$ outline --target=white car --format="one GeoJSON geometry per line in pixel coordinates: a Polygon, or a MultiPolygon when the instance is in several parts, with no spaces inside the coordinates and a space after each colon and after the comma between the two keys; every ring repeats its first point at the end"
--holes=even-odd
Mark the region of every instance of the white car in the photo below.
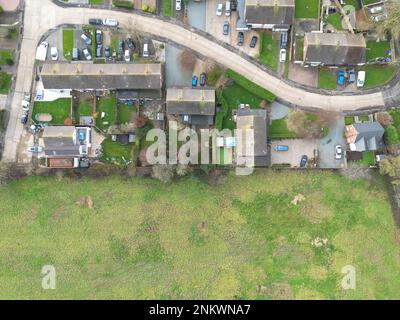
{"type": "Polygon", "coordinates": [[[181,0],[176,0],[175,3],[175,5],[176,11],[180,11],[181,9],[181,0]]]}
{"type": "Polygon", "coordinates": [[[357,87],[363,87],[365,83],[365,79],[366,73],[365,71],[360,71],[358,72],[357,81],[357,87]]]}
{"type": "Polygon", "coordinates": [[[280,51],[279,60],[281,63],[286,61],[286,49],[281,49],[280,51]]]}
{"type": "Polygon", "coordinates": [[[28,152],[36,153],[40,153],[43,152],[43,147],[39,146],[31,146],[33,147],[28,147],[28,152]]]}
{"type": "Polygon", "coordinates": [[[30,107],[30,105],[29,101],[23,100],[22,103],[22,108],[24,111],[28,111],[30,107]]]}
{"type": "Polygon", "coordinates": [[[90,54],[88,49],[86,48],[84,48],[83,51],[82,51],[86,59],[87,60],[91,60],[92,58],[90,54]]]}
{"type": "Polygon", "coordinates": [[[51,59],[54,61],[58,60],[59,57],[58,50],[56,47],[51,47],[50,53],[51,55],[51,59]]]}
{"type": "Polygon", "coordinates": [[[217,16],[221,16],[222,14],[223,9],[223,5],[224,4],[220,3],[217,5],[216,14],[217,16]]]}
{"type": "Polygon", "coordinates": [[[335,159],[338,160],[342,159],[342,156],[343,154],[341,145],[336,145],[335,148],[335,159]]]}
{"type": "Polygon", "coordinates": [[[149,57],[148,43],[144,43],[143,47],[143,51],[142,56],[146,58],[149,57]]]}
{"type": "Polygon", "coordinates": [[[130,51],[129,50],[125,50],[124,56],[124,60],[127,62],[130,62],[130,51]]]}
{"type": "Polygon", "coordinates": [[[383,12],[383,6],[376,6],[378,7],[374,7],[370,9],[370,12],[373,14],[379,13],[383,12]]]}
{"type": "Polygon", "coordinates": [[[103,25],[113,27],[117,27],[119,23],[118,22],[116,19],[108,18],[109,19],[104,19],[103,21],[103,25]]]}

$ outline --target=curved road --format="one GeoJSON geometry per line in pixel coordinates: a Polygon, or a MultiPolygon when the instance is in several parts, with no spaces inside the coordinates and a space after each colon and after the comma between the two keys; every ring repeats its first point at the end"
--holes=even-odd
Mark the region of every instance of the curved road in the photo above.
{"type": "Polygon", "coordinates": [[[89,18],[95,17],[100,18],[114,18],[118,19],[122,28],[130,28],[161,37],[189,48],[206,57],[210,58],[227,67],[236,71],[259,85],[272,92],[283,100],[297,106],[339,111],[385,106],[384,95],[380,92],[355,95],[337,95],[331,96],[309,92],[303,89],[294,87],[266,72],[256,65],[237,54],[209,39],[175,24],[153,17],[130,13],[98,9],[82,8],[64,8],[56,5],[50,0],[25,0],[25,6],[24,27],[20,59],[18,68],[15,93],[13,98],[9,124],[7,129],[5,149],[3,155],[3,160],[12,162],[16,160],[17,147],[23,128],[19,121],[21,110],[20,105],[22,98],[23,92],[30,91],[33,76],[35,51],[42,35],[49,30],[63,24],[87,24],[89,18]]]}

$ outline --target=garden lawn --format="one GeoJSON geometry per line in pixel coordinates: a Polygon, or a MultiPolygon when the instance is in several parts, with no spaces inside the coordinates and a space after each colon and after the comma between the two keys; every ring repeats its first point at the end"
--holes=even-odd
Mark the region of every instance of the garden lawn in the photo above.
{"type": "Polygon", "coordinates": [[[345,125],[350,125],[355,123],[355,120],[353,116],[345,116],[344,119],[345,125]]]}
{"type": "Polygon", "coordinates": [[[65,58],[69,60],[73,59],[72,58],[72,51],[74,44],[74,30],[70,29],[64,29],[62,30],[63,40],[63,53],[65,58]]]}
{"type": "Polygon", "coordinates": [[[129,106],[125,104],[119,104],[118,107],[118,111],[117,122],[121,124],[125,123],[129,123],[132,122],[133,118],[133,115],[135,111],[135,106],[129,106]]]}
{"type": "Polygon", "coordinates": [[[80,117],[83,116],[93,116],[93,100],[92,99],[88,100],[82,101],[74,112],[75,123],[79,124],[80,122],[80,117]]]}
{"type": "Polygon", "coordinates": [[[75,180],[59,177],[35,177],[16,181],[0,188],[0,201],[2,208],[0,218],[0,273],[0,299],[291,299],[400,299],[400,251],[398,241],[400,234],[395,225],[384,180],[375,174],[368,180],[350,180],[333,172],[256,170],[252,176],[236,176],[231,173],[223,184],[213,187],[194,177],[187,177],[168,184],[145,178],[108,177],[103,179],[82,178],[75,180]],[[56,271],[56,290],[42,290],[42,269],[43,265],[53,265],[56,271]],[[343,266],[354,266],[356,273],[356,290],[343,290],[341,286],[343,266]],[[93,210],[79,204],[87,195],[93,199],[93,210]],[[290,203],[298,193],[304,195],[305,200],[294,206],[290,203]],[[318,237],[328,241],[319,248],[310,243],[318,237]]]}
{"type": "Polygon", "coordinates": [[[302,19],[306,18],[311,19],[318,19],[319,15],[319,6],[320,0],[295,0],[295,18],[298,19],[302,19]]]}
{"type": "Polygon", "coordinates": [[[162,1],[163,5],[162,10],[162,14],[167,17],[171,17],[172,15],[173,9],[172,4],[172,0],[164,0],[162,1]]]}
{"type": "Polygon", "coordinates": [[[295,138],[296,136],[295,132],[290,131],[287,126],[287,119],[285,116],[285,118],[274,120],[273,119],[271,125],[269,128],[268,137],[272,139],[289,138],[295,138]]]}
{"type": "Polygon", "coordinates": [[[270,32],[263,32],[260,34],[261,40],[260,53],[259,58],[260,62],[268,67],[273,70],[276,71],[278,67],[279,59],[279,41],[273,38],[272,33],[270,32]]]}
{"type": "Polygon", "coordinates": [[[396,65],[386,65],[388,66],[380,65],[367,65],[359,68],[359,70],[363,70],[366,71],[366,75],[364,88],[366,89],[378,86],[383,85],[390,81],[396,73],[397,67],[396,65]]]}
{"type": "Polygon", "coordinates": [[[334,13],[336,14],[331,14],[327,16],[326,21],[328,23],[334,27],[337,31],[343,30],[342,23],[342,18],[340,14],[338,13],[334,13]]]}
{"type": "Polygon", "coordinates": [[[332,71],[324,69],[320,69],[319,74],[319,88],[325,89],[328,90],[333,90],[337,88],[337,78],[335,74],[332,71]]]}
{"type": "Polygon", "coordinates": [[[381,40],[383,41],[378,42],[374,41],[368,41],[367,44],[367,61],[373,61],[377,58],[384,57],[386,58],[388,55],[388,50],[390,50],[390,43],[387,41],[381,40]]]}
{"type": "Polygon", "coordinates": [[[11,86],[11,81],[12,75],[8,73],[0,71],[0,94],[8,94],[9,91],[11,86]]]}
{"type": "Polygon", "coordinates": [[[36,123],[35,115],[39,113],[50,113],[53,117],[51,123],[49,124],[60,125],[64,124],[65,120],[71,117],[71,99],[67,98],[63,98],[53,101],[35,101],[32,113],[32,118],[36,123]]]}
{"type": "Polygon", "coordinates": [[[101,97],[97,103],[97,107],[96,111],[97,113],[96,126],[100,129],[104,131],[106,131],[107,130],[109,126],[114,124],[116,120],[116,96],[117,95],[113,94],[105,97],[101,97]],[[101,113],[105,111],[105,115],[104,118],[101,118],[101,113]]]}
{"type": "Polygon", "coordinates": [[[101,161],[106,162],[112,163],[123,164],[128,161],[132,160],[132,152],[133,144],[123,145],[116,141],[112,141],[111,139],[107,139],[103,141],[102,146],[103,153],[101,157],[101,161]]]}
{"type": "Polygon", "coordinates": [[[13,64],[9,62],[13,62],[13,52],[9,50],[0,50],[0,65],[13,64]]]}

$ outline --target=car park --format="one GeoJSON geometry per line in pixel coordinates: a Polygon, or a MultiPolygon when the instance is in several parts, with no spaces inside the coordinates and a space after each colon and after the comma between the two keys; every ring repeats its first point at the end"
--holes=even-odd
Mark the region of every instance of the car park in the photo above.
{"type": "Polygon", "coordinates": [[[102,57],[102,50],[103,46],[102,45],[98,45],[96,49],[96,56],[97,58],[102,57]]]}
{"type": "Polygon", "coordinates": [[[281,49],[280,51],[279,60],[281,63],[286,61],[286,49],[281,49]]]}
{"type": "Polygon", "coordinates": [[[239,33],[238,31],[238,38],[237,45],[239,46],[243,46],[244,40],[244,33],[240,31],[239,33]]]}
{"type": "Polygon", "coordinates": [[[200,86],[205,86],[206,82],[206,75],[204,72],[200,74],[200,79],[199,83],[200,81],[200,86]]]}
{"type": "Polygon", "coordinates": [[[96,31],[96,44],[98,45],[102,45],[103,38],[102,31],[98,29],[96,31]]]}
{"type": "Polygon", "coordinates": [[[126,41],[126,43],[129,49],[133,50],[134,48],[134,43],[132,39],[131,38],[127,38],[126,41]]]}
{"type": "Polygon", "coordinates": [[[288,34],[287,32],[283,32],[281,33],[280,44],[280,48],[282,49],[286,49],[287,46],[288,34]]]}
{"type": "Polygon", "coordinates": [[[91,45],[92,43],[92,41],[91,36],[85,33],[84,32],[81,36],[81,38],[87,45],[91,45]]]}
{"type": "Polygon", "coordinates": [[[303,155],[301,158],[300,163],[300,167],[305,167],[307,165],[308,159],[307,155],[303,155]]]}
{"type": "Polygon", "coordinates": [[[250,48],[255,48],[258,40],[258,37],[254,36],[251,38],[250,44],[250,48]]]}
{"type": "Polygon", "coordinates": [[[127,51],[126,49],[124,55],[124,59],[126,62],[130,62],[131,58],[130,60],[130,52],[128,48],[127,51]]]}
{"type": "Polygon", "coordinates": [[[342,159],[342,154],[343,154],[341,145],[336,145],[335,148],[335,159],[338,160],[342,159]]]}
{"type": "Polygon", "coordinates": [[[338,85],[343,86],[345,85],[345,71],[343,70],[339,70],[337,78],[337,83],[338,85]]]}
{"type": "Polygon", "coordinates": [[[144,43],[143,47],[143,51],[142,56],[146,58],[149,57],[148,43],[144,43]]]}
{"type": "Polygon", "coordinates": [[[192,87],[196,87],[197,86],[198,78],[196,75],[193,75],[192,80],[192,87]]]}
{"type": "Polygon", "coordinates": [[[227,21],[225,21],[223,25],[223,35],[228,35],[229,33],[229,22],[227,21]]]}
{"type": "Polygon", "coordinates": [[[217,16],[221,16],[222,15],[223,5],[222,3],[218,3],[217,5],[216,14],[217,16]]]}
{"type": "Polygon", "coordinates": [[[35,153],[39,153],[43,152],[44,148],[43,150],[43,147],[39,146],[30,146],[32,147],[28,147],[28,152],[35,153]]]}
{"type": "Polygon", "coordinates": [[[111,48],[110,46],[106,46],[105,49],[105,56],[106,58],[110,58],[111,56],[111,48]]]}
{"type": "Polygon", "coordinates": [[[91,60],[92,58],[90,53],[88,49],[89,48],[84,48],[82,51],[86,60],[91,60]]]}
{"type": "Polygon", "coordinates": [[[181,0],[175,0],[175,5],[176,11],[180,11],[181,9],[181,0]]]}
{"type": "Polygon", "coordinates": [[[109,18],[107,19],[103,19],[103,25],[113,27],[117,27],[119,23],[118,22],[116,19],[109,18]]]}
{"type": "Polygon", "coordinates": [[[275,145],[274,148],[275,151],[280,152],[285,152],[289,150],[289,146],[285,145],[275,145]]]}
{"type": "Polygon", "coordinates": [[[58,60],[59,56],[57,47],[51,47],[50,51],[51,59],[54,61],[58,60]]]}
{"type": "Polygon", "coordinates": [[[80,53],[79,48],[73,48],[72,53],[72,60],[74,60],[75,61],[80,59],[80,53]]]}
{"type": "Polygon", "coordinates": [[[358,72],[357,81],[357,87],[363,87],[365,83],[366,72],[364,71],[360,71],[358,72]]]}
{"type": "Polygon", "coordinates": [[[90,20],[89,18],[89,24],[92,25],[102,25],[103,23],[104,22],[100,19],[91,18],[90,20]]]}

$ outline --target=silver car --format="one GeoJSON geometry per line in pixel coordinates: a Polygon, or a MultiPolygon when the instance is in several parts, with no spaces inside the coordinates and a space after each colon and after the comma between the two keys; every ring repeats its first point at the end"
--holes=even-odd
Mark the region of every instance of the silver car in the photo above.
{"type": "Polygon", "coordinates": [[[336,145],[335,148],[335,159],[338,160],[342,159],[343,152],[342,149],[341,145],[336,145]]]}

